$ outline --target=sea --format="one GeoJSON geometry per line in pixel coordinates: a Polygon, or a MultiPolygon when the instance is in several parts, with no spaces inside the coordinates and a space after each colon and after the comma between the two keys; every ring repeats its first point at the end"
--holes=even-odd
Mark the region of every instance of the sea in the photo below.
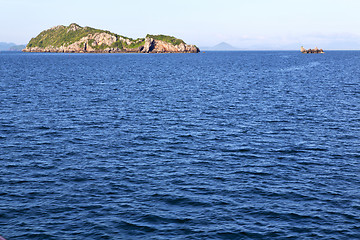
{"type": "Polygon", "coordinates": [[[324,54],[302,54],[298,51],[240,51],[236,52],[204,52],[197,54],[88,54],[22,53],[0,52],[0,235],[9,240],[172,239],[356,239],[360,239],[360,51],[328,51],[324,54]]]}

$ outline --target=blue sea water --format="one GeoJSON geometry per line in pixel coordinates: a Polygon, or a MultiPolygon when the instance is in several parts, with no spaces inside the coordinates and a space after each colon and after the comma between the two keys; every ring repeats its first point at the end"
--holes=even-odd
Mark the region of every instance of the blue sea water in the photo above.
{"type": "Polygon", "coordinates": [[[312,239],[355,239],[360,237],[360,52],[354,51],[309,55],[286,51],[282,52],[211,52],[196,54],[60,54],[0,53],[0,234],[9,240],[56,239],[312,239]]]}

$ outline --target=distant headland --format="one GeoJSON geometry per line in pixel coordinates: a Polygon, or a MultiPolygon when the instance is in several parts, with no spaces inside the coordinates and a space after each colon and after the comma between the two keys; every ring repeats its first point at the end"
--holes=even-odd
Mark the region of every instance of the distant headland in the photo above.
{"type": "Polygon", "coordinates": [[[171,36],[161,35],[148,35],[144,38],[133,39],[110,32],[105,30],[101,30],[89,27],[82,27],[77,24],[73,23],[68,26],[60,25],[47,30],[43,31],[29,42],[23,52],[54,52],[77,53],[196,53],[200,52],[199,48],[194,45],[188,45],[182,40],[171,36]]]}
{"type": "Polygon", "coordinates": [[[14,43],[12,43],[0,42],[0,51],[20,51],[26,47],[25,45],[18,45],[14,43]]]}
{"type": "Polygon", "coordinates": [[[306,54],[311,53],[316,53],[314,54],[320,53],[324,53],[323,49],[318,49],[316,46],[315,49],[305,49],[302,45],[301,47],[301,52],[306,54]]]}

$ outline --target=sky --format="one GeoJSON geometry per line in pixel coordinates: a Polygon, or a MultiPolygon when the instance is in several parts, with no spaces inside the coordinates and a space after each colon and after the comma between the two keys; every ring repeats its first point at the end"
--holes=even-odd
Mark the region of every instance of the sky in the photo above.
{"type": "Polygon", "coordinates": [[[0,0],[0,42],[13,42],[17,44],[25,44],[43,30],[59,25],[68,25],[74,22],[82,26],[90,26],[134,38],[143,37],[147,34],[161,34],[172,35],[182,39],[187,43],[199,46],[213,46],[221,42],[226,42],[241,49],[259,50],[266,49],[272,50],[276,49],[283,50],[298,49],[302,46],[309,48],[317,47],[329,50],[360,49],[360,0],[304,0],[300,1],[290,0],[179,0],[175,1],[165,0],[96,0],[0,0]]]}

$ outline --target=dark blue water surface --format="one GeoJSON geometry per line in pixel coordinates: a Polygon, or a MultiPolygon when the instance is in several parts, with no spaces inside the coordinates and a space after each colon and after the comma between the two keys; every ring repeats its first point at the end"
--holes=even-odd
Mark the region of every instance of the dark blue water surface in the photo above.
{"type": "Polygon", "coordinates": [[[0,234],[9,240],[54,239],[300,239],[360,239],[360,52],[329,52],[319,55],[304,55],[297,52],[209,52],[197,54],[47,54],[0,53],[0,234]]]}

